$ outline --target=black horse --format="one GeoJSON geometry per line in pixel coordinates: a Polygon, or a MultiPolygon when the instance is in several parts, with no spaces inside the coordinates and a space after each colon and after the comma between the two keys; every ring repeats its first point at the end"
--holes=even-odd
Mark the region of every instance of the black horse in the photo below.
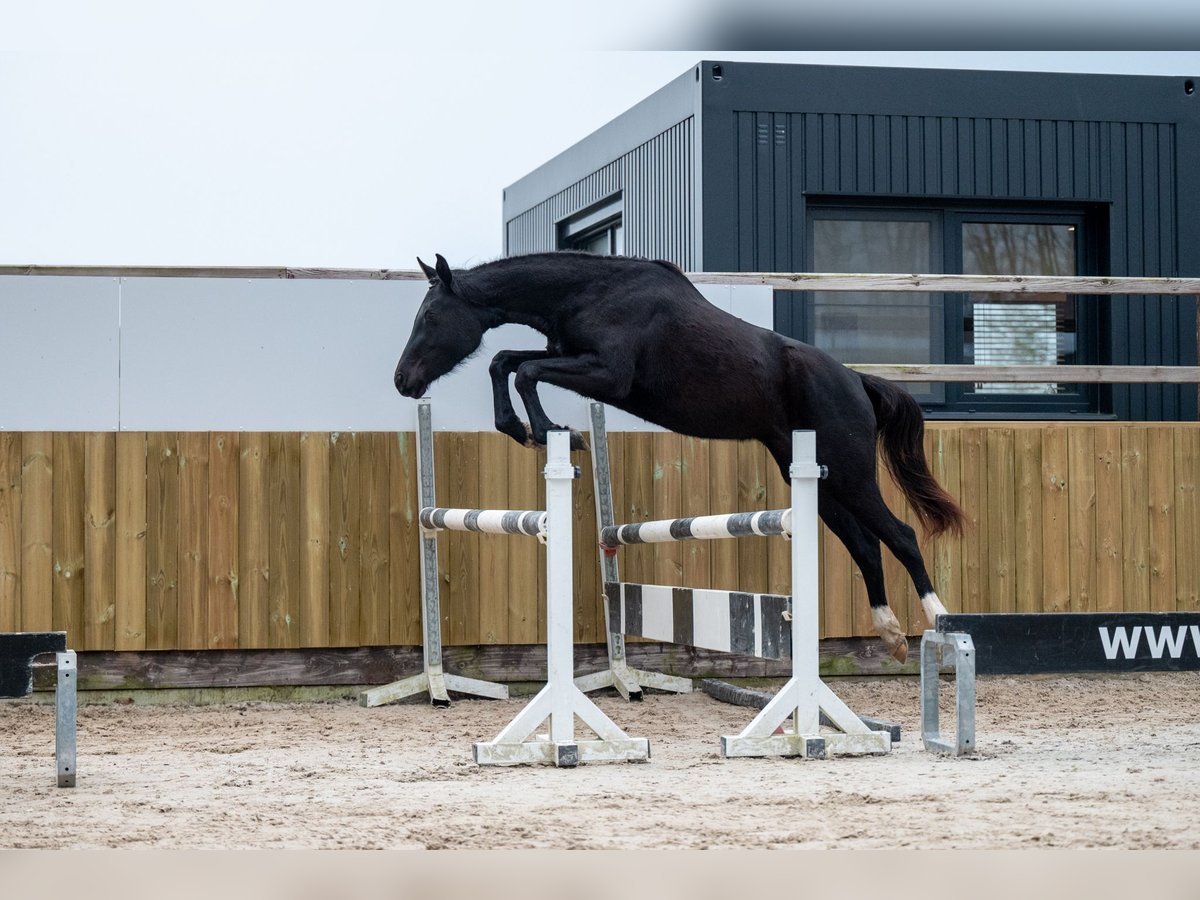
{"type": "MultiPolygon", "coordinates": [[[[929,622],[946,611],[935,593],[912,529],[890,513],[876,481],[876,447],[881,446],[886,465],[929,534],[961,530],[964,518],[957,504],[934,480],[923,453],[923,415],[909,393],[885,380],[848,370],[823,351],[745,322],[709,303],[678,268],[668,262],[564,252],[513,257],[453,272],[440,254],[435,269],[418,260],[430,283],[394,376],[399,393],[414,398],[476,351],[486,330],[512,322],[532,327],[548,339],[545,351],[499,351],[491,362],[496,428],[524,445],[544,445],[548,431],[560,428],[549,420],[536,393],[539,381],[562,387],[680,433],[703,438],[756,440],[765,445],[788,480],[793,429],[815,429],[818,459],[828,465],[828,476],[819,486],[819,514],[829,529],[842,541],[863,573],[875,626],[892,655],[904,661],[907,641],[886,601],[880,545],[881,540],[909,571],[929,622]],[[510,400],[508,378],[515,373],[515,387],[528,410],[528,425],[518,417],[510,400]]],[[[583,449],[582,436],[572,433],[572,448],[583,449]]]]}

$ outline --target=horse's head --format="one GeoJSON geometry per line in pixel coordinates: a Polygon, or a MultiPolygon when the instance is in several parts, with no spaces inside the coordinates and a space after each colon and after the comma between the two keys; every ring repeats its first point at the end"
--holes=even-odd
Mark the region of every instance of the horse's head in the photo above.
{"type": "Polygon", "coordinates": [[[430,384],[451,371],[479,348],[485,329],[482,310],[456,293],[452,272],[444,258],[438,253],[435,268],[417,260],[429,280],[430,287],[417,312],[409,339],[395,370],[394,382],[397,390],[405,397],[418,398],[424,395],[430,384]]]}

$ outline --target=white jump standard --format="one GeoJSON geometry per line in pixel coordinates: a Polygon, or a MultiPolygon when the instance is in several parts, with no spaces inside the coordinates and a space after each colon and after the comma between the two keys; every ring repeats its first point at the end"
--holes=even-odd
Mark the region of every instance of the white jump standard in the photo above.
{"type": "Polygon", "coordinates": [[[628,737],[576,685],[573,679],[573,621],[572,484],[578,473],[569,458],[569,432],[557,431],[548,433],[545,511],[505,511],[423,508],[419,514],[423,529],[473,531],[491,534],[519,534],[536,536],[546,544],[547,614],[547,684],[521,712],[491,741],[473,744],[475,762],[485,765],[550,764],[562,767],[597,761],[648,761],[650,754],[649,741],[628,737]],[[597,734],[597,739],[578,740],[575,736],[575,716],[597,734]],[[549,733],[535,736],[536,729],[548,719],[549,733]]]}
{"type": "Polygon", "coordinates": [[[626,544],[775,534],[791,538],[792,598],[740,592],[615,583],[605,584],[610,628],[629,634],[746,655],[792,659],[792,677],[739,735],[721,737],[723,756],[796,756],[822,758],[829,754],[881,754],[891,751],[891,734],[872,730],[819,679],[817,482],[823,474],[815,459],[815,432],[793,432],[793,462],[790,467],[792,502],[791,509],[657,521],[602,529],[602,545],[611,549],[626,544]],[[837,732],[821,732],[822,712],[837,732]]]}

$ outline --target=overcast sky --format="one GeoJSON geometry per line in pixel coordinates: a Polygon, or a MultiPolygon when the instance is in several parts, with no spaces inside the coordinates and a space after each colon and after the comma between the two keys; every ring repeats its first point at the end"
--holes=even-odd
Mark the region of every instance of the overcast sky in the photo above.
{"type": "Polygon", "coordinates": [[[278,265],[414,268],[414,257],[442,253],[459,266],[501,255],[501,190],[704,58],[776,60],[798,62],[1198,75],[1200,53],[1193,51],[839,51],[605,50],[604,46],[671,45],[672,15],[688,4],[666,1],[644,16],[645,28],[630,38],[627,17],[608,27],[596,23],[582,6],[537,1],[512,18],[513,5],[444,2],[441,17],[366,0],[327,7],[338,12],[315,16],[316,4],[295,3],[284,8],[266,2],[23,4],[3,2],[0,35],[0,264],[278,265]]]}

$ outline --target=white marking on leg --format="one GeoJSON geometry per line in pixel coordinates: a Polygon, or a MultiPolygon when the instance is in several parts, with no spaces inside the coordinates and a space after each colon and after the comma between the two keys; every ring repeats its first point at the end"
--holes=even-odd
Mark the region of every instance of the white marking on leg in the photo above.
{"type": "Polygon", "coordinates": [[[938,597],[936,593],[931,592],[921,597],[921,602],[924,615],[927,621],[931,626],[936,627],[936,622],[937,616],[946,615],[948,612],[938,597]]]}

